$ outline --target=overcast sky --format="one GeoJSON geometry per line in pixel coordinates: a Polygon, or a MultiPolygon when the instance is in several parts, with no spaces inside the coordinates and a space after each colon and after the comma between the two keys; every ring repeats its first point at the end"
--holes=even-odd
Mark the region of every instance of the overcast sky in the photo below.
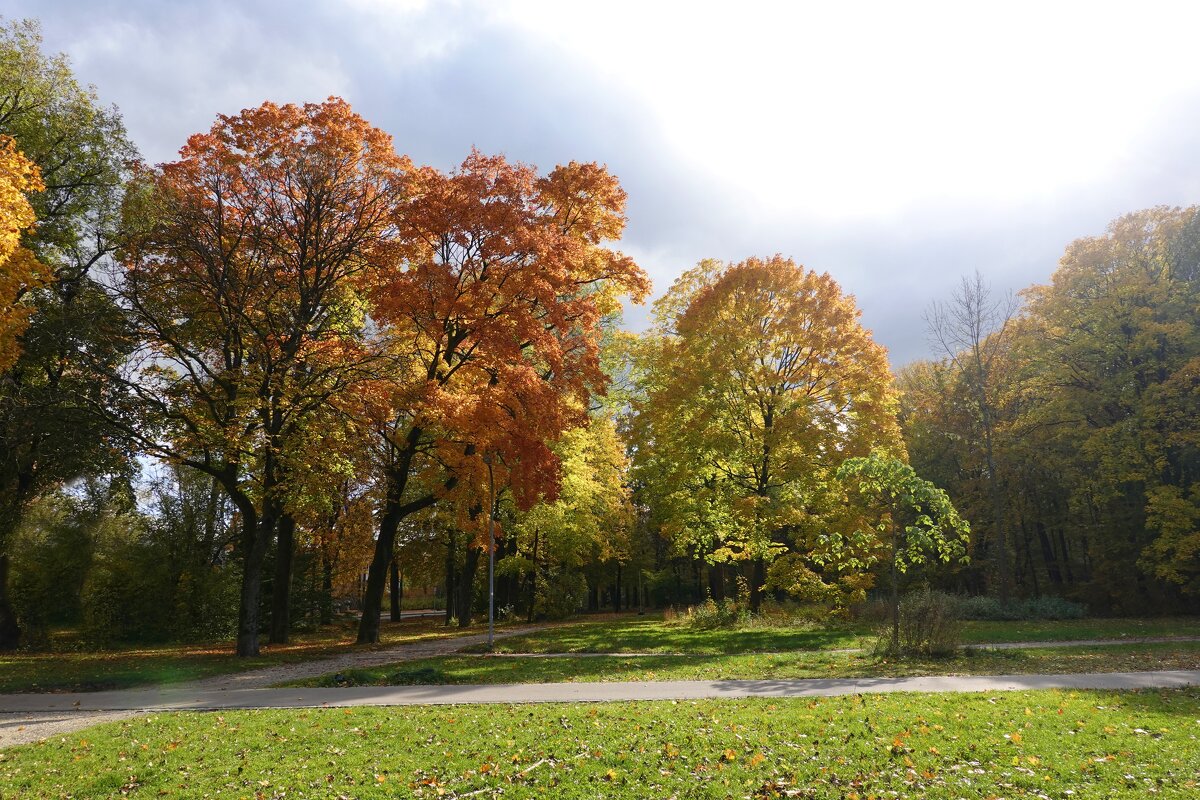
{"type": "MultiPolygon", "coordinates": [[[[928,354],[921,314],[931,300],[946,297],[961,275],[979,269],[999,292],[1047,281],[1064,247],[1075,238],[1102,233],[1109,220],[1152,205],[1190,205],[1200,200],[1200,72],[1194,57],[1200,5],[1191,3],[1014,2],[882,3],[430,2],[404,0],[172,2],[168,0],[6,0],[7,16],[40,18],[48,49],[68,53],[77,75],[122,111],[131,136],[150,162],[170,160],[189,134],[210,128],[215,116],[272,101],[305,102],[340,94],[416,161],[448,169],[462,161],[472,145],[547,169],[571,159],[607,163],[629,193],[629,226],[621,247],[640,261],[661,294],[678,274],[705,256],[733,260],[779,252],[817,271],[828,271],[860,302],[864,322],[889,349],[895,366],[928,354]]],[[[630,328],[644,326],[645,309],[626,311],[630,328]]]]}

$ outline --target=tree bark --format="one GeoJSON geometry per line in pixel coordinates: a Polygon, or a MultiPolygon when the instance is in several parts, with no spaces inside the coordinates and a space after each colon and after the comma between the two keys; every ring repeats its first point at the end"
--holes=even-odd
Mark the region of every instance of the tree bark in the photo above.
{"type": "Polygon", "coordinates": [[[261,591],[262,569],[275,521],[265,517],[260,521],[251,504],[239,504],[239,509],[242,513],[243,541],[243,568],[236,653],[240,657],[254,657],[259,655],[259,634],[260,612],[259,606],[261,591]]]}
{"type": "MultiPolygon", "coordinates": [[[[406,503],[402,502],[413,460],[421,443],[422,429],[410,428],[403,445],[397,448],[396,458],[386,471],[387,489],[384,512],[380,519],[379,531],[369,569],[357,640],[359,644],[378,643],[382,599],[400,522],[409,515],[433,505],[438,496],[431,493],[406,503]]],[[[451,476],[443,482],[442,491],[453,489],[458,478],[451,476]]],[[[466,455],[474,454],[474,446],[467,445],[466,455]]]]}
{"type": "Polygon", "coordinates": [[[749,591],[749,604],[751,613],[758,613],[761,607],[763,596],[763,588],[765,581],[765,561],[761,558],[756,558],[751,563],[751,571],[749,591]]]}
{"type": "Polygon", "coordinates": [[[532,623],[535,617],[535,612],[537,593],[538,561],[539,531],[535,526],[533,538],[532,557],[532,568],[530,574],[529,608],[528,609],[527,622],[532,623]]]}
{"type": "Polygon", "coordinates": [[[457,620],[460,627],[468,627],[471,623],[474,594],[474,579],[480,558],[481,550],[468,546],[465,556],[464,566],[458,580],[457,620]]]}
{"type": "Polygon", "coordinates": [[[446,606],[444,620],[444,625],[449,626],[454,620],[455,603],[457,595],[456,584],[456,573],[455,536],[453,530],[448,532],[445,568],[445,596],[446,606]]]}
{"type": "Polygon", "coordinates": [[[390,568],[390,584],[389,588],[390,600],[390,620],[394,622],[400,621],[402,617],[402,586],[399,572],[398,559],[394,556],[390,568]]]}
{"type": "Polygon", "coordinates": [[[322,552],[321,563],[321,587],[320,610],[320,624],[331,624],[333,620],[333,562],[326,554],[322,552]]]}
{"type": "Polygon", "coordinates": [[[289,514],[285,514],[280,519],[278,527],[276,554],[275,574],[272,586],[272,607],[269,638],[269,643],[279,644],[288,643],[290,628],[290,608],[292,573],[294,558],[294,536],[296,524],[294,518],[289,514]]]}
{"type": "Polygon", "coordinates": [[[8,592],[9,556],[5,554],[0,554],[0,650],[15,650],[19,644],[21,632],[15,613],[10,601],[8,592]]]}

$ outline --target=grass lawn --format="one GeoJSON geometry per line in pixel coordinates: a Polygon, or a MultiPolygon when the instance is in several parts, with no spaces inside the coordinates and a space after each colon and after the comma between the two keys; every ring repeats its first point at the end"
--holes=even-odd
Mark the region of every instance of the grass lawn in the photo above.
{"type": "Polygon", "coordinates": [[[953,658],[928,659],[880,660],[867,653],[810,652],[806,653],[662,656],[528,657],[451,656],[341,671],[289,685],[332,687],[374,685],[459,684],[674,680],[782,679],[977,674],[1016,674],[1200,669],[1200,642],[1171,644],[1074,647],[993,651],[967,651],[953,658]]]}
{"type": "Polygon", "coordinates": [[[1064,641],[1094,639],[1149,638],[1179,636],[1200,636],[1200,618],[1179,617],[1152,619],[1102,618],[1071,620],[1031,621],[969,621],[964,623],[963,637],[966,643],[994,643],[1024,641],[1064,641]]]}
{"type": "Polygon", "coordinates": [[[823,699],[772,699],[603,704],[330,709],[161,714],[111,724],[0,752],[0,797],[43,798],[157,797],[304,798],[488,797],[619,798],[713,797],[754,798],[790,797],[862,800],[873,797],[986,798],[1195,797],[1200,786],[1200,690],[1148,692],[1040,692],[957,695],[868,695],[823,699]]]}
{"type": "MultiPolygon", "coordinates": [[[[804,650],[824,650],[869,647],[877,626],[865,623],[772,625],[767,622],[732,628],[701,629],[663,620],[660,615],[642,616],[625,615],[558,626],[523,636],[507,638],[496,643],[496,653],[658,653],[731,654],[804,650]]],[[[1101,619],[1038,621],[965,621],[962,638],[965,644],[1055,640],[1118,639],[1132,637],[1200,636],[1200,618],[1171,618],[1150,620],[1128,619],[1101,619]]],[[[471,649],[482,653],[483,645],[471,649]]]]}
{"type": "MultiPolygon", "coordinates": [[[[766,623],[732,628],[700,629],[663,620],[660,615],[621,615],[557,626],[536,633],[506,638],[495,643],[495,653],[667,653],[724,654],[755,652],[857,648],[865,644],[873,627],[861,625],[773,625],[766,623]]],[[[469,650],[484,652],[485,646],[475,646],[469,650]]]]}
{"type": "MultiPolygon", "coordinates": [[[[338,654],[353,649],[358,622],[347,619],[313,633],[295,635],[288,645],[263,645],[260,658],[240,659],[234,656],[232,642],[197,644],[170,644],[130,647],[99,651],[71,649],[71,641],[59,639],[48,651],[0,653],[0,692],[91,690],[124,688],[137,685],[174,683],[338,654]]],[[[382,624],[380,647],[433,638],[472,634],[480,631],[443,628],[439,618],[382,624]]]]}

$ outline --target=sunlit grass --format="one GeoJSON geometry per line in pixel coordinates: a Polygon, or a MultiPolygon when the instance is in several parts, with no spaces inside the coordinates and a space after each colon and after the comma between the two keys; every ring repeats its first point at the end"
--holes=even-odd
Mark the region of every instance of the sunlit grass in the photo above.
{"type": "Polygon", "coordinates": [[[102,726],[0,753],[0,797],[43,798],[155,797],[376,798],[414,797],[695,798],[986,798],[1195,797],[1200,776],[1200,692],[1194,689],[1150,692],[1039,692],[925,695],[865,695],[823,699],[717,700],[679,702],[285,710],[154,715],[102,726]]]}

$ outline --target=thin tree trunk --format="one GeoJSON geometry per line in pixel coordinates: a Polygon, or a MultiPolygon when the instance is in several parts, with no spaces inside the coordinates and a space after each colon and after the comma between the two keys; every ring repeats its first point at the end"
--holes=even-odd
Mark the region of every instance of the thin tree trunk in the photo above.
{"type": "Polygon", "coordinates": [[[613,604],[614,612],[621,612],[621,579],[622,567],[619,561],[616,566],[616,579],[613,588],[613,604]]]}
{"type": "Polygon", "coordinates": [[[402,616],[401,598],[401,583],[398,564],[398,558],[393,557],[390,569],[390,584],[389,588],[390,598],[390,620],[394,622],[400,621],[402,616]]]}
{"type": "Polygon", "coordinates": [[[535,617],[535,610],[537,594],[539,532],[536,527],[534,531],[532,554],[532,567],[530,579],[530,587],[529,606],[527,618],[527,622],[532,623],[535,617]]]}
{"type": "Polygon", "coordinates": [[[455,534],[451,529],[448,534],[445,568],[445,595],[446,605],[444,621],[444,626],[448,626],[453,622],[457,594],[456,583],[456,575],[455,534]]]}
{"type": "Polygon", "coordinates": [[[899,650],[899,598],[898,575],[898,555],[899,545],[897,532],[893,523],[891,530],[893,549],[892,548],[891,571],[892,619],[892,649],[894,654],[898,654],[899,650]]]}
{"type": "Polygon", "coordinates": [[[294,558],[294,536],[296,524],[294,518],[289,514],[284,514],[279,521],[277,539],[275,573],[272,589],[272,607],[269,639],[269,643],[280,644],[288,642],[290,629],[290,608],[292,573],[294,558]]]}
{"type": "Polygon", "coordinates": [[[320,620],[321,624],[331,624],[333,620],[333,563],[322,547],[321,562],[321,583],[320,620]]]}

